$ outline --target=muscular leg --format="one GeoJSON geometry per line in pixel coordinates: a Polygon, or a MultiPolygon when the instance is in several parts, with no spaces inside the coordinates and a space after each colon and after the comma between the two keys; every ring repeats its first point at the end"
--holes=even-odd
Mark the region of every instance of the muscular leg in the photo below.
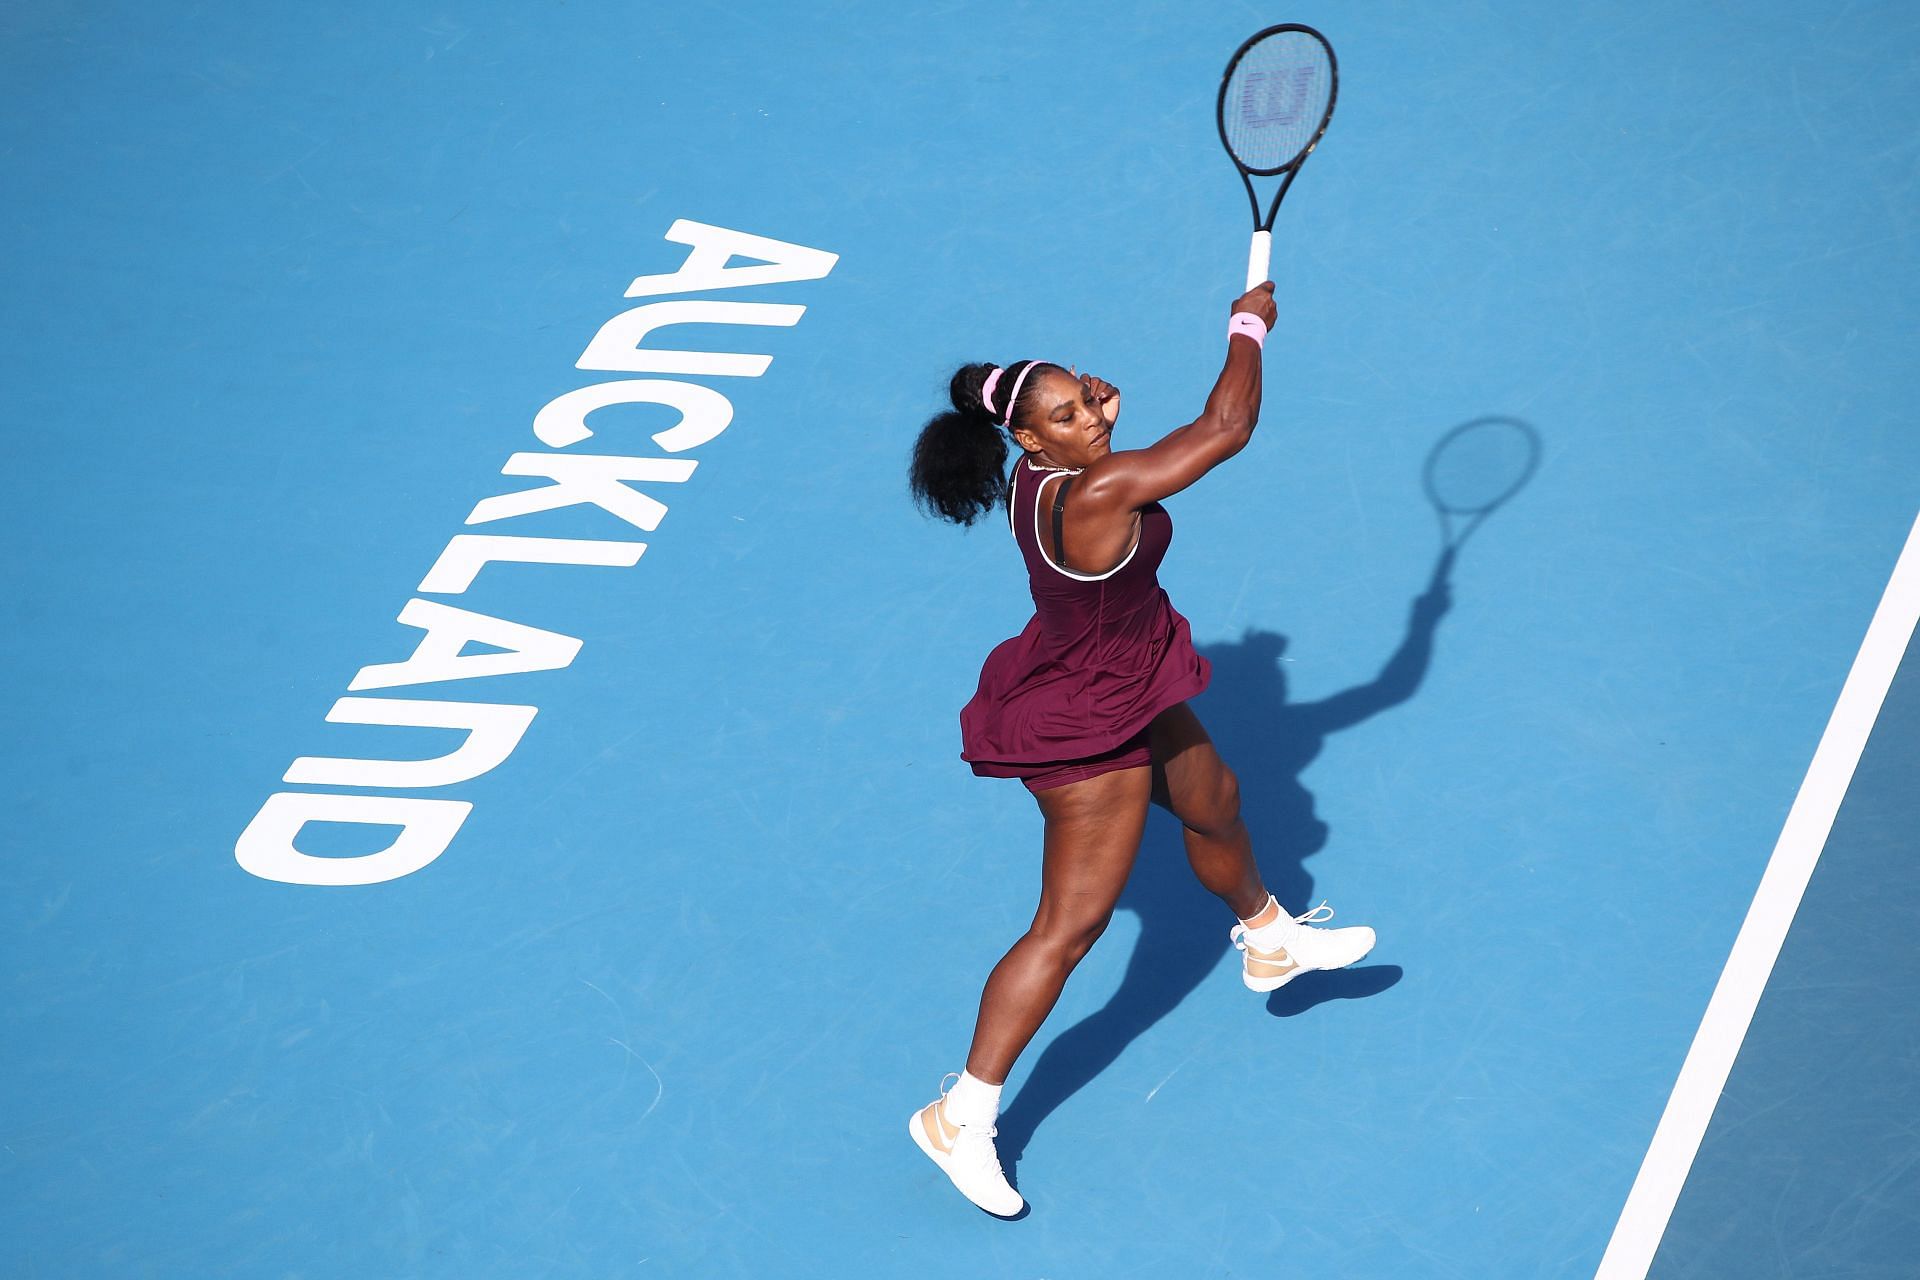
{"type": "Polygon", "coordinates": [[[1200,882],[1243,920],[1254,918],[1266,906],[1268,895],[1252,853],[1250,837],[1240,813],[1238,781],[1231,769],[1222,761],[1195,713],[1183,702],[1161,713],[1150,726],[1153,754],[1153,801],[1172,812],[1181,822],[1188,860],[1200,882]]]}
{"type": "Polygon", "coordinates": [[[1152,769],[1133,767],[1034,793],[1045,820],[1041,901],[1031,926],[998,963],[986,983],[967,1066],[968,1073],[991,1084],[1003,1083],[1016,1060],[1055,1005],[1069,974],[1105,929],[1131,869],[1142,836],[1152,784],[1152,769]]]}

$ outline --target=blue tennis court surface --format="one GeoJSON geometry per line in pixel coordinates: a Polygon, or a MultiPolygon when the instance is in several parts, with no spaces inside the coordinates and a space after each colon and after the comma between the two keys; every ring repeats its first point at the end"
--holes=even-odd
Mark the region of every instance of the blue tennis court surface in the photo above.
{"type": "Polygon", "coordinates": [[[1912,857],[1914,763],[1920,750],[1920,657],[1910,657],[1894,679],[1866,750],[1710,1128],[1652,1274],[1661,1277],[1842,1275],[1894,1279],[1914,1274],[1914,1241],[1920,1237],[1920,1162],[1916,1162],[1914,1117],[1920,1108],[1920,1030],[1912,1014],[1920,987],[1920,954],[1910,942],[1920,891],[1912,857]]]}
{"type": "MultiPolygon", "coordinates": [[[[22,1],[0,15],[0,310],[8,813],[0,937],[0,1273],[25,1277],[1116,1276],[1593,1277],[1920,505],[1915,324],[1920,11],[1904,6],[1603,7],[1091,4],[349,5],[306,11],[22,1]],[[1043,357],[1099,372],[1126,394],[1116,448],[1191,420],[1213,380],[1246,253],[1247,203],[1213,132],[1216,77],[1241,39],[1287,19],[1326,30],[1341,56],[1339,112],[1279,215],[1263,427],[1248,450],[1178,498],[1163,582],[1215,667],[1197,711],[1236,770],[1267,883],[1296,912],[1323,899],[1381,937],[1365,964],[1257,997],[1240,985],[1225,912],[1187,873],[1176,827],[1155,815],[1119,913],[1008,1082],[1000,1142],[1033,1212],[1008,1224],[966,1206],[902,1131],[964,1057],[984,976],[1032,917],[1040,819],[1022,788],[967,772],[955,722],[988,650],[1029,616],[1015,548],[994,519],[963,535],[911,509],[906,452],[960,362],[1043,357]],[[1450,428],[1492,415],[1531,429],[1541,466],[1440,582],[1421,465],[1450,428]]],[[[1892,687],[1649,1273],[1670,1277],[1909,1277],[1919,1248],[1913,947],[1914,657],[1892,687]]]]}

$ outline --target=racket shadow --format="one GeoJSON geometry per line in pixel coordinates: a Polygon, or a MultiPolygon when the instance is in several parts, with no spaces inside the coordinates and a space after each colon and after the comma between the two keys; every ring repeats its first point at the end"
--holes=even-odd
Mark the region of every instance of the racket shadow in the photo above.
{"type": "Polygon", "coordinates": [[[1542,451],[1539,434],[1529,423],[1509,416],[1489,415],[1466,421],[1443,434],[1431,448],[1422,469],[1423,489],[1438,518],[1444,552],[1436,573],[1445,577],[1461,549],[1487,519],[1524,489],[1538,469],[1542,451]]]}
{"type": "MultiPolygon", "coordinates": [[[[1275,632],[1250,628],[1238,641],[1203,647],[1214,667],[1210,688],[1193,704],[1217,748],[1241,780],[1242,810],[1266,884],[1284,906],[1299,912],[1315,904],[1315,882],[1304,861],[1326,846],[1330,833],[1300,775],[1326,748],[1329,739],[1413,698],[1430,667],[1439,623],[1451,606],[1451,576],[1460,546],[1442,547],[1423,590],[1412,600],[1402,640],[1371,680],[1313,703],[1290,701],[1283,663],[1288,638],[1275,632]]],[[[997,1124],[999,1155],[1010,1171],[1039,1125],[1116,1060],[1121,1053],[1205,981],[1230,979],[1216,973],[1231,947],[1223,907],[1197,883],[1187,864],[1177,822],[1156,807],[1135,868],[1117,906],[1138,916],[1140,933],[1119,988],[1107,1004],[1052,1038],[997,1124]]],[[[1401,967],[1383,964],[1309,975],[1267,996],[1266,1008],[1273,1017],[1296,1017],[1328,1001],[1367,998],[1391,988],[1404,976],[1401,967]]]]}

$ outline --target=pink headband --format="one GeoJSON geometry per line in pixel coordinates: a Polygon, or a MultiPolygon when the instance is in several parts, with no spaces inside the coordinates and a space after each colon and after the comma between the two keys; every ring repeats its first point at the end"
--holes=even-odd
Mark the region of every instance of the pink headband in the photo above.
{"type": "MultiPolygon", "coordinates": [[[[1031,360],[1015,381],[1012,390],[1008,398],[1005,413],[997,416],[998,425],[1005,427],[1010,426],[1010,418],[1021,388],[1028,375],[1043,361],[1031,360]]],[[[982,396],[983,403],[993,414],[992,405],[993,394],[1005,369],[996,367],[983,383],[982,396]]]]}

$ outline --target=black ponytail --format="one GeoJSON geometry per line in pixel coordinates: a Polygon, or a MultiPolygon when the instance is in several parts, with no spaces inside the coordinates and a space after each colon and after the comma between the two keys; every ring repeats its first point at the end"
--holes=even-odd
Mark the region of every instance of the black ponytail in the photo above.
{"type": "MultiPolygon", "coordinates": [[[[913,449],[909,480],[910,490],[919,506],[929,514],[966,526],[1006,500],[1005,468],[1009,450],[1007,437],[998,424],[999,413],[983,400],[982,389],[996,366],[980,363],[965,365],[954,374],[949,387],[952,410],[935,415],[922,430],[913,449]]],[[[994,391],[997,399],[1008,395],[1029,362],[1019,362],[1003,371],[994,391]]],[[[1029,378],[1020,398],[1027,400],[1032,383],[1029,378]]]]}

